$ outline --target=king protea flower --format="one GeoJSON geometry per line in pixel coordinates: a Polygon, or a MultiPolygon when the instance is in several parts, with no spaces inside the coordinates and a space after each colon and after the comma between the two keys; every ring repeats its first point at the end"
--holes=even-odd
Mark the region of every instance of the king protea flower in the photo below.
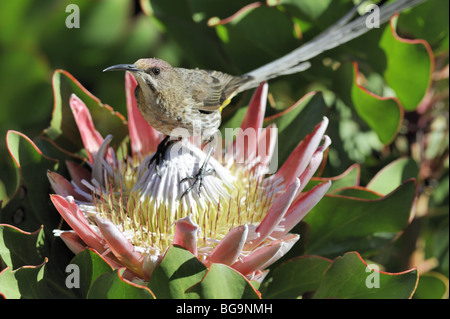
{"type": "Polygon", "coordinates": [[[324,150],[330,145],[330,139],[324,134],[328,123],[326,118],[298,144],[288,159],[275,174],[265,175],[276,144],[275,125],[262,130],[268,86],[264,82],[255,92],[235,142],[220,150],[223,155],[212,157],[207,168],[215,172],[206,176],[200,193],[197,188],[182,196],[191,181],[181,181],[186,177],[195,174],[205,159],[206,153],[188,139],[173,144],[167,152],[158,172],[150,159],[163,137],[145,122],[138,110],[133,92],[137,85],[132,75],[126,74],[128,120],[131,154],[121,148],[115,150],[109,146],[112,136],[102,137],[95,127],[87,107],[76,95],[71,96],[70,105],[88,156],[87,163],[90,169],[72,162],[67,162],[71,182],[54,172],[49,172],[48,176],[56,194],[51,196],[52,202],[73,231],[55,231],[75,254],[88,247],[97,251],[116,268],[126,267],[128,278],[137,277],[147,281],[171,244],[182,246],[193,254],[208,267],[213,263],[226,264],[248,278],[261,281],[267,272],[267,268],[281,257],[295,244],[300,236],[289,232],[326,193],[330,186],[330,182],[321,183],[308,191],[302,191],[321,163],[324,150]],[[250,129],[254,131],[256,137],[243,144],[243,133],[250,129]]]}

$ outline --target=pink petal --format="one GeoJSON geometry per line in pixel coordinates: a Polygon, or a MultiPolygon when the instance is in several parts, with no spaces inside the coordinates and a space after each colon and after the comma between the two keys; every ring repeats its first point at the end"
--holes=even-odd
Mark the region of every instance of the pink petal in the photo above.
{"type": "Polygon", "coordinates": [[[323,153],[328,147],[331,143],[331,139],[327,136],[325,134],[324,138],[324,142],[316,151],[313,155],[310,162],[308,166],[305,170],[300,176],[301,186],[297,192],[296,199],[295,197],[294,202],[301,196],[301,192],[305,186],[306,186],[317,170],[321,163],[323,159],[323,153]]]}
{"type": "Polygon", "coordinates": [[[87,221],[76,203],[71,199],[67,200],[63,197],[59,195],[50,195],[50,198],[56,208],[60,214],[64,219],[82,240],[90,247],[96,249],[99,253],[103,253],[105,250],[104,245],[106,244],[104,240],[96,233],[92,229],[87,221]]]}
{"type": "Polygon", "coordinates": [[[73,93],[70,98],[70,105],[83,142],[85,148],[87,152],[90,163],[93,163],[94,157],[103,141],[101,134],[96,130],[90,113],[86,105],[73,93]]]}
{"type": "Polygon", "coordinates": [[[96,215],[95,219],[100,231],[105,239],[110,249],[116,258],[126,267],[140,276],[144,278],[143,267],[143,257],[140,252],[135,251],[134,247],[125,237],[112,222],[106,219],[101,218],[96,215]]]}
{"type": "Polygon", "coordinates": [[[278,198],[276,198],[266,215],[254,232],[259,233],[259,237],[253,240],[246,245],[245,249],[251,250],[257,246],[267,238],[274,230],[277,227],[290,206],[293,200],[298,188],[300,187],[300,181],[296,178],[294,182],[290,185],[288,187],[285,192],[281,194],[278,198]]]}
{"type": "Polygon", "coordinates": [[[47,176],[49,180],[54,191],[59,195],[64,196],[62,197],[73,196],[75,199],[80,200],[85,200],[85,198],[77,193],[74,186],[67,180],[62,176],[56,172],[48,171],[47,176]]]}
{"type": "Polygon", "coordinates": [[[156,256],[151,254],[146,254],[143,260],[143,268],[144,278],[150,278],[154,270],[159,264],[162,260],[164,256],[165,255],[160,255],[156,256]]]}
{"type": "MultiPolygon", "coordinates": [[[[65,231],[59,234],[59,235],[64,242],[67,246],[74,254],[78,254],[79,253],[87,248],[86,245],[76,233],[71,231],[65,231]]],[[[113,267],[116,269],[123,267],[116,262],[118,261],[113,260],[110,258],[106,256],[100,256],[103,258],[113,267]]]]}
{"type": "Polygon", "coordinates": [[[206,261],[206,265],[208,266],[213,263],[220,263],[224,264],[229,265],[233,264],[239,256],[244,246],[248,233],[248,225],[242,225],[232,229],[219,243],[212,251],[206,261]]]}
{"type": "Polygon", "coordinates": [[[299,239],[301,235],[295,234],[287,234],[274,243],[280,244],[280,248],[271,259],[270,259],[264,264],[259,268],[261,269],[265,269],[272,265],[275,262],[285,255],[293,246],[299,239]]]}
{"type": "MultiPolygon", "coordinates": [[[[261,165],[265,168],[271,162],[277,142],[278,130],[275,124],[273,123],[263,129],[259,137],[257,154],[260,158],[261,165]]],[[[273,166],[273,171],[272,169],[267,173],[275,173],[277,167],[278,162],[274,162],[272,166],[273,166]]]]}
{"type": "Polygon", "coordinates": [[[331,186],[331,181],[328,181],[315,186],[314,188],[307,192],[288,210],[280,224],[284,229],[283,231],[275,231],[270,235],[275,238],[278,238],[286,234],[305,217],[310,210],[321,200],[331,186]]]}
{"type": "Polygon", "coordinates": [[[186,217],[178,220],[176,224],[174,239],[173,244],[178,245],[188,250],[197,257],[197,235],[199,228],[192,220],[190,215],[186,217]]]}
{"type": "Polygon", "coordinates": [[[77,254],[82,251],[86,248],[86,245],[76,233],[71,231],[64,231],[59,235],[69,249],[75,254],[77,254]]]}
{"type": "Polygon", "coordinates": [[[130,72],[126,72],[125,78],[126,98],[127,103],[128,125],[132,151],[134,155],[144,155],[156,151],[157,147],[161,140],[161,134],[147,123],[138,109],[134,92],[138,82],[130,72]]]}
{"type": "Polygon", "coordinates": [[[246,275],[260,269],[260,267],[266,263],[277,253],[280,248],[281,244],[265,246],[254,251],[254,252],[238,261],[231,266],[234,269],[244,275],[246,275]]]}
{"type": "Polygon", "coordinates": [[[89,170],[78,164],[69,160],[66,160],[66,166],[68,170],[73,182],[82,190],[88,193],[91,193],[91,190],[85,186],[82,182],[82,180],[90,181],[91,179],[91,173],[89,170]]]}
{"type": "Polygon", "coordinates": [[[234,148],[236,151],[236,162],[240,163],[249,162],[255,157],[259,139],[260,130],[262,127],[265,111],[267,98],[268,88],[267,82],[263,82],[256,90],[249,105],[247,112],[235,141],[234,148]],[[245,143],[245,136],[247,136],[247,143],[245,143]]]}
{"type": "Polygon", "coordinates": [[[323,152],[316,152],[312,157],[310,162],[308,166],[299,178],[301,182],[301,186],[297,192],[298,196],[304,188],[306,186],[317,170],[322,162],[323,158],[323,152]]]}
{"type": "MultiPolygon", "coordinates": [[[[74,254],[78,254],[79,253],[87,248],[86,245],[79,237],[75,232],[69,231],[65,231],[59,234],[59,235],[66,245],[74,254]]],[[[122,267],[121,265],[116,262],[118,261],[113,260],[110,258],[106,256],[100,256],[106,261],[115,269],[122,267]]]]}
{"type": "Polygon", "coordinates": [[[307,135],[297,146],[286,161],[279,170],[275,176],[280,177],[285,180],[286,185],[289,185],[293,179],[299,176],[303,173],[310,161],[312,156],[317,149],[321,141],[328,124],[328,120],[325,116],[321,123],[320,123],[315,127],[314,131],[307,135]]]}
{"type": "Polygon", "coordinates": [[[240,272],[241,274],[246,275],[250,274],[258,270],[262,270],[267,267],[280,258],[292,247],[299,238],[299,235],[289,234],[288,236],[269,245],[259,248],[253,252],[249,255],[234,263],[231,267],[240,272]]]}
{"type": "Polygon", "coordinates": [[[267,275],[270,271],[271,270],[267,269],[262,271],[260,270],[256,270],[253,274],[252,272],[251,276],[247,276],[247,277],[251,277],[250,279],[251,281],[255,281],[261,284],[267,275]]]}
{"type": "Polygon", "coordinates": [[[268,91],[268,86],[267,82],[262,82],[259,86],[255,91],[249,105],[246,115],[241,124],[241,129],[246,130],[244,129],[251,128],[256,130],[262,127],[266,106],[267,97],[268,91]]]}

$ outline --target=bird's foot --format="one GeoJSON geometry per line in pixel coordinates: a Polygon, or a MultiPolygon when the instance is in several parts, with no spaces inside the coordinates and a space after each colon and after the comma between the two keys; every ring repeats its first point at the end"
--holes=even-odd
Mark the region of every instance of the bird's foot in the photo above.
{"type": "Polygon", "coordinates": [[[180,183],[185,181],[192,180],[193,180],[193,182],[184,192],[181,197],[182,198],[194,189],[195,185],[198,185],[198,193],[200,196],[203,187],[203,183],[204,177],[209,176],[207,175],[212,175],[215,173],[214,169],[207,169],[209,170],[201,169],[204,167],[202,166],[197,173],[197,174],[190,176],[186,177],[180,181],[180,183]]]}
{"type": "Polygon", "coordinates": [[[213,148],[211,148],[208,153],[202,165],[196,174],[184,178],[179,182],[181,183],[187,181],[193,180],[193,182],[182,194],[180,199],[184,197],[186,195],[191,191],[192,191],[196,184],[197,186],[198,184],[198,194],[201,195],[201,190],[202,192],[204,178],[207,176],[215,174],[215,170],[213,169],[207,169],[207,166],[210,158],[213,151],[213,148]]]}

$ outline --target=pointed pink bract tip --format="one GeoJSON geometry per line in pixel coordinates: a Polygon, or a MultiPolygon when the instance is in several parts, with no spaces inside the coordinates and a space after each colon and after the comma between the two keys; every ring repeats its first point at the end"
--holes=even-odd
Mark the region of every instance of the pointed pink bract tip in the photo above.
{"type": "Polygon", "coordinates": [[[197,235],[199,228],[192,220],[191,214],[186,217],[178,220],[176,224],[174,239],[173,243],[183,247],[189,251],[194,255],[197,256],[197,235]]]}

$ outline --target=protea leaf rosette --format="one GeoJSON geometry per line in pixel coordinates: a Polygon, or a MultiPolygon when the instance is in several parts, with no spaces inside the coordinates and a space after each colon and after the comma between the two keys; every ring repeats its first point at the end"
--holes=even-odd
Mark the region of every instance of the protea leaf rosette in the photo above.
{"type": "Polygon", "coordinates": [[[207,154],[189,138],[171,145],[157,171],[155,162],[149,162],[162,136],[144,121],[138,110],[134,96],[136,81],[130,74],[126,74],[127,107],[131,154],[121,149],[115,150],[109,146],[112,136],[102,137],[95,127],[88,109],[76,95],[71,96],[70,105],[87,153],[89,169],[72,162],[67,163],[71,181],[54,172],[47,173],[55,193],[50,199],[73,231],[55,231],[75,254],[88,247],[97,250],[115,268],[126,267],[126,277],[148,280],[170,246],[177,245],[189,250],[208,268],[215,263],[226,264],[249,279],[261,281],[267,272],[267,268],[285,254],[299,240],[299,235],[289,232],[323,196],[330,187],[328,180],[303,193],[304,188],[319,166],[330,140],[325,134],[328,122],[326,118],[298,144],[288,159],[275,174],[266,174],[276,143],[276,129],[273,124],[262,130],[268,86],[265,82],[256,90],[235,141],[219,149],[209,162],[208,168],[212,173],[204,177],[202,191],[195,188],[184,196],[182,195],[191,182],[183,179],[196,173],[207,154]],[[246,132],[255,132],[252,138],[245,138],[246,132]]]}

